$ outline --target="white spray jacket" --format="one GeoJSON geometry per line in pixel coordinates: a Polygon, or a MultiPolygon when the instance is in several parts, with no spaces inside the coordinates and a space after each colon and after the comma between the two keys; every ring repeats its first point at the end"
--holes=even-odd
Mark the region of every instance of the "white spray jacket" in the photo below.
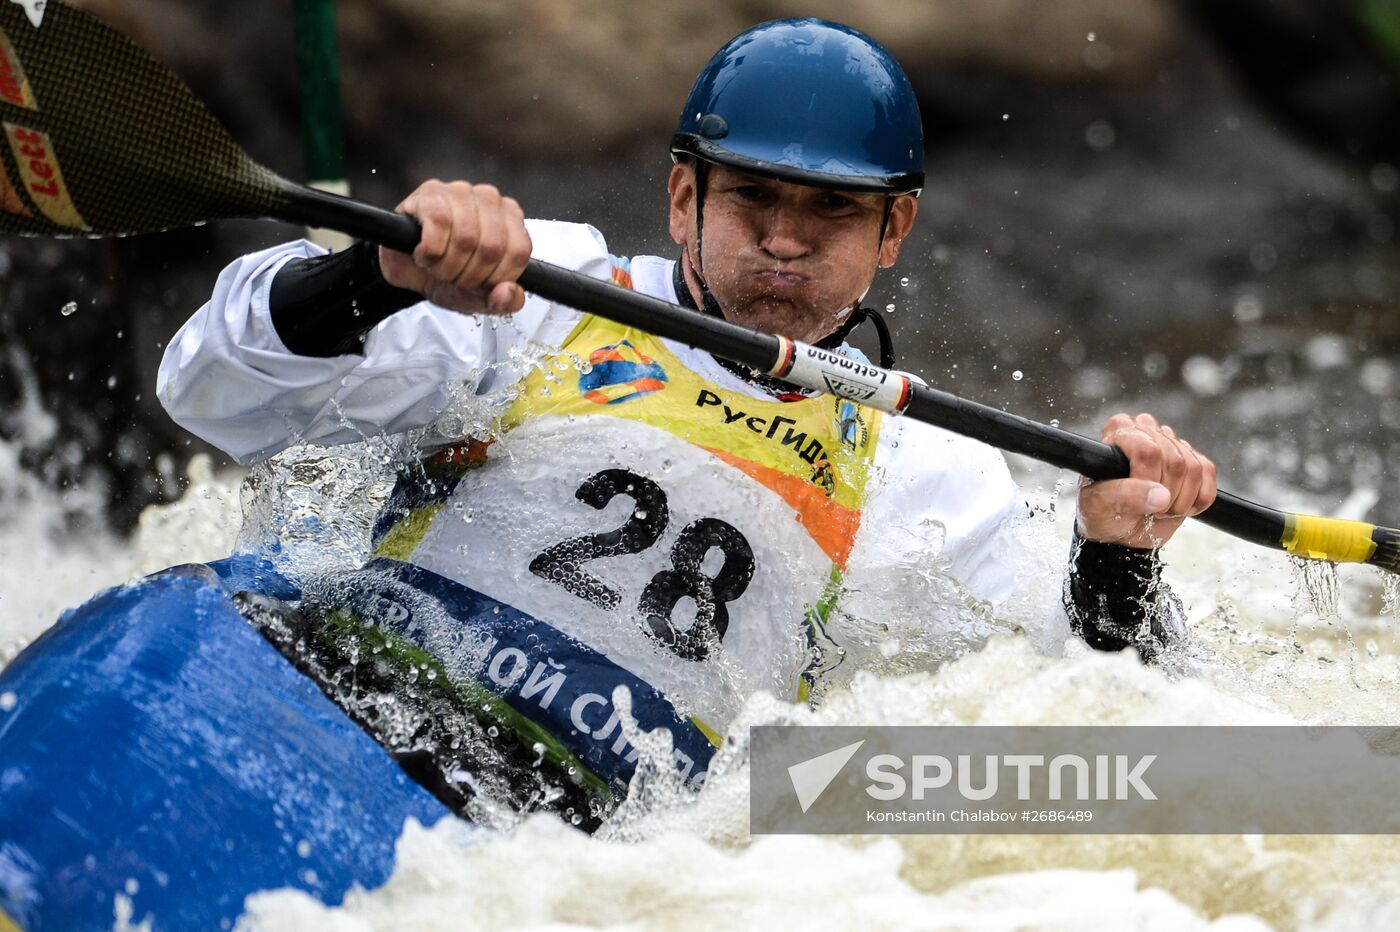
{"type": "MultiPolygon", "coordinates": [[[[170,414],[182,426],[246,464],[258,462],[295,443],[339,444],[430,425],[442,414],[456,389],[485,394],[504,391],[529,374],[532,350],[558,348],[584,317],[579,311],[529,295],[523,309],[505,321],[460,314],[422,302],[395,313],[369,332],[362,355],[317,358],[294,355],[282,344],[270,318],[269,293],[274,276],[286,262],[322,254],[319,248],[302,240],[245,256],[222,271],[211,298],[172,338],[160,367],[157,393],[170,414]]],[[[933,567],[968,602],[1002,603],[1014,590],[1015,546],[1008,529],[1027,509],[1000,453],[982,444],[918,422],[887,416],[881,424],[862,516],[846,566],[846,585],[860,601],[879,600],[881,585],[904,585],[891,567],[933,567]]],[[[589,225],[529,220],[535,258],[608,279],[616,266],[600,233],[589,225]]],[[[662,343],[686,369],[729,396],[772,401],[764,391],[733,375],[707,354],[667,340],[662,343]]],[[[675,304],[671,260],[639,255],[628,262],[634,289],[675,304]]],[[[716,474],[729,467],[715,459],[716,474]]]]}

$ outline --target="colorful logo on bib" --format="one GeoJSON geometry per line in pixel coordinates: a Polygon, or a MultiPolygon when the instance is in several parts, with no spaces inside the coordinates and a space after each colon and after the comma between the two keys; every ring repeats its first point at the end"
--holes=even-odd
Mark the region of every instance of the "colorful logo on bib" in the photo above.
{"type": "Polygon", "coordinates": [[[668,379],[664,369],[650,358],[640,352],[626,339],[619,343],[595,349],[589,356],[590,370],[579,377],[579,391],[588,400],[597,404],[614,404],[629,401],[663,389],[668,379]]]}
{"type": "Polygon", "coordinates": [[[864,446],[868,438],[868,429],[857,405],[847,399],[838,399],[836,423],[841,442],[850,447],[864,446]]]}

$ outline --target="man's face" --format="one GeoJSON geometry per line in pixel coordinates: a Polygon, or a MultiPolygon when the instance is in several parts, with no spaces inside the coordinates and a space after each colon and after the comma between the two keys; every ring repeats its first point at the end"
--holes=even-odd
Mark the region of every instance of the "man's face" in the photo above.
{"type": "MultiPolygon", "coordinates": [[[[727,319],[759,330],[813,343],[836,329],[869,286],[877,266],[888,267],[896,261],[900,244],[912,226],[918,203],[912,196],[896,197],[883,243],[879,239],[885,199],[883,195],[837,191],[789,183],[713,164],[709,171],[704,199],[703,252],[698,265],[727,319]]],[[[670,233],[691,260],[686,280],[698,291],[692,271],[697,262],[697,247],[694,169],[688,163],[674,166],[667,186],[670,194],[670,233]]]]}

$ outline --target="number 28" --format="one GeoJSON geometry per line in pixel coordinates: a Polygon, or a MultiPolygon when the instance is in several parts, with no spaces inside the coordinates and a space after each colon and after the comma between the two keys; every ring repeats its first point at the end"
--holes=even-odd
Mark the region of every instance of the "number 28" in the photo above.
{"type": "MultiPolygon", "coordinates": [[[[729,625],[728,603],[737,600],[748,587],[755,569],[752,549],[742,533],[720,519],[703,517],[684,526],[670,552],[671,567],[655,574],[644,589],[637,608],[646,619],[645,631],[682,659],[698,661],[707,659],[713,641],[722,640],[729,625]],[[680,599],[690,597],[697,607],[694,622],[684,630],[676,627],[671,617],[680,599]],[[703,562],[712,549],[719,549],[725,559],[713,577],[703,572],[703,562]]],[[[593,474],[576,490],[575,497],[599,511],[620,494],[632,499],[636,508],[620,528],[559,541],[534,556],[529,569],[536,575],[603,609],[617,610],[622,597],[614,587],[582,568],[583,563],[611,556],[640,553],[654,545],[667,528],[670,518],[666,494],[655,482],[627,470],[611,469],[593,474]]]]}

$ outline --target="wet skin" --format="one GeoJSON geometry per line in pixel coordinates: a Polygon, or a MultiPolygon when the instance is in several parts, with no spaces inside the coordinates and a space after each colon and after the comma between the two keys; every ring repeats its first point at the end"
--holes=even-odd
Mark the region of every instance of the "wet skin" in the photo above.
{"type": "Polygon", "coordinates": [[[683,249],[686,279],[698,304],[700,297],[699,269],[727,319],[752,328],[813,343],[838,327],[869,287],[878,268],[893,266],[917,212],[917,199],[907,195],[895,198],[883,242],[879,236],[886,198],[882,195],[824,189],[788,183],[719,166],[709,169],[703,207],[703,224],[698,247],[694,168],[689,164],[677,164],[669,175],[670,234],[683,249]]]}

